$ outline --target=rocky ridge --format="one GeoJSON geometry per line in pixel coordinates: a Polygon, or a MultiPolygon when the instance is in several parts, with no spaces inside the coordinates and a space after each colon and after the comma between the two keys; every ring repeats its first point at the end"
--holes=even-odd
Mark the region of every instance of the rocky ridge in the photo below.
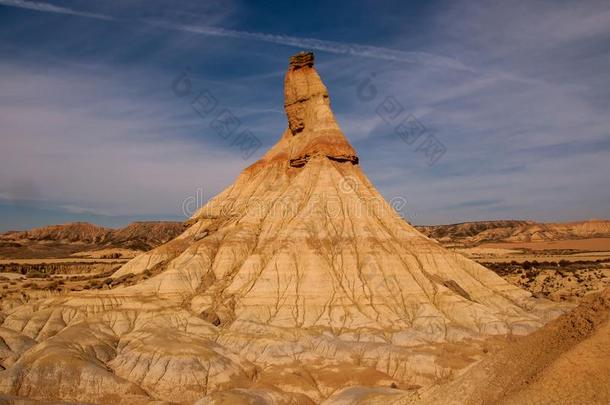
{"type": "Polygon", "coordinates": [[[469,222],[447,225],[417,226],[418,230],[426,235],[443,243],[453,244],[457,243],[469,246],[473,246],[486,242],[523,242],[552,241],[601,237],[610,237],[610,220],[595,220],[560,223],[540,223],[532,221],[505,220],[503,221],[485,221],[469,222]]]}
{"type": "Polygon", "coordinates": [[[184,230],[183,223],[167,221],[142,221],[131,223],[125,227],[116,229],[108,228],[84,222],[78,222],[47,226],[24,231],[13,231],[0,234],[0,255],[15,258],[64,257],[76,252],[84,250],[98,250],[112,248],[146,251],[158,246],[176,237],[184,230]]]}

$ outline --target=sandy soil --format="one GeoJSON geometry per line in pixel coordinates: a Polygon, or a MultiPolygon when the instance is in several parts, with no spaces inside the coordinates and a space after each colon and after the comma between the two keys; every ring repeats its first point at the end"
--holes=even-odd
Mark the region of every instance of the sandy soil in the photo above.
{"type": "Polygon", "coordinates": [[[606,290],[602,293],[588,297],[580,306],[530,335],[517,339],[498,352],[479,363],[453,381],[425,391],[414,403],[453,403],[486,404],[498,403],[509,404],[610,404],[610,321],[610,291],[606,290]]]}
{"type": "Polygon", "coordinates": [[[546,250],[571,249],[583,251],[610,251],[610,238],[590,238],[586,239],[564,240],[531,242],[517,242],[485,243],[479,245],[479,248],[519,249],[542,250],[546,250]]]}
{"type": "Polygon", "coordinates": [[[0,259],[0,264],[8,264],[15,263],[24,265],[27,264],[43,264],[66,263],[124,263],[128,261],[128,259],[105,259],[83,258],[53,258],[49,259],[0,259]]]}
{"type": "Polygon", "coordinates": [[[129,259],[133,258],[142,252],[137,250],[118,248],[110,248],[106,249],[83,251],[74,253],[70,256],[75,257],[83,258],[100,259],[129,259]]]}
{"type": "Polygon", "coordinates": [[[577,254],[545,254],[525,253],[518,255],[496,256],[468,256],[471,258],[480,262],[505,263],[509,263],[513,261],[521,262],[528,261],[549,261],[558,262],[564,260],[570,262],[587,261],[592,262],[610,260],[610,254],[602,253],[575,255],[577,254]]]}
{"type": "Polygon", "coordinates": [[[481,247],[461,248],[454,248],[453,250],[457,252],[461,253],[469,257],[476,256],[502,256],[520,254],[524,253],[522,249],[513,249],[499,248],[487,247],[479,246],[481,247]]]}
{"type": "Polygon", "coordinates": [[[1,272],[0,273],[0,279],[1,281],[4,277],[5,278],[9,280],[16,280],[25,279],[25,276],[21,274],[17,273],[1,272]]]}

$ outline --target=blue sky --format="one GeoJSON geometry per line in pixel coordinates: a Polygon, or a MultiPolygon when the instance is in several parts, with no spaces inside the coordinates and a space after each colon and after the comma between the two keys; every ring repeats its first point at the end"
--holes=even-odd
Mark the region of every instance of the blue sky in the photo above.
{"type": "Polygon", "coordinates": [[[406,198],[405,216],[416,225],[490,219],[527,219],[557,221],[610,217],[610,3],[606,1],[474,1],[370,2],[265,2],[264,6],[238,1],[52,1],[0,0],[0,230],[17,229],[83,219],[112,227],[143,219],[183,219],[184,200],[195,197],[203,203],[232,182],[238,174],[278,140],[287,123],[282,108],[283,77],[289,56],[300,50],[314,50],[318,71],[326,83],[338,122],[358,152],[365,171],[386,198],[406,198]],[[171,89],[172,81],[188,69],[195,90],[208,90],[223,108],[228,108],[262,143],[262,147],[246,159],[171,89]],[[386,122],[377,112],[379,105],[390,98],[401,105],[403,116],[414,116],[447,150],[433,166],[416,144],[409,145],[394,132],[398,121],[386,122]],[[374,88],[375,97],[362,97],[362,85],[374,88]]]}

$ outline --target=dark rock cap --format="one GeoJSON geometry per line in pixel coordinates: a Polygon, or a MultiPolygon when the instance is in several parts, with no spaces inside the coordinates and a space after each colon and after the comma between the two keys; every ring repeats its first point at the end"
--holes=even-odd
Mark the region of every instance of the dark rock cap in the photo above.
{"type": "Polygon", "coordinates": [[[289,60],[290,61],[289,68],[293,70],[299,69],[305,67],[312,67],[314,64],[314,56],[313,52],[308,52],[302,51],[290,57],[289,60]]]}

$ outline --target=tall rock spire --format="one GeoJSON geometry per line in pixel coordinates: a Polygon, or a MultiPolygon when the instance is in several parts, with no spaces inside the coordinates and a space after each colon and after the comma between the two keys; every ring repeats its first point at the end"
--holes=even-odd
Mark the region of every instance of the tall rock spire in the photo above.
{"type": "Polygon", "coordinates": [[[321,155],[337,161],[348,161],[354,164],[358,164],[358,156],[341,131],[331,110],[329,97],[327,89],[314,67],[314,54],[310,52],[300,52],[290,58],[289,66],[285,78],[284,91],[285,97],[284,106],[288,121],[288,131],[294,138],[288,140],[290,144],[290,161],[292,166],[298,167],[304,165],[312,156],[321,155]]]}

